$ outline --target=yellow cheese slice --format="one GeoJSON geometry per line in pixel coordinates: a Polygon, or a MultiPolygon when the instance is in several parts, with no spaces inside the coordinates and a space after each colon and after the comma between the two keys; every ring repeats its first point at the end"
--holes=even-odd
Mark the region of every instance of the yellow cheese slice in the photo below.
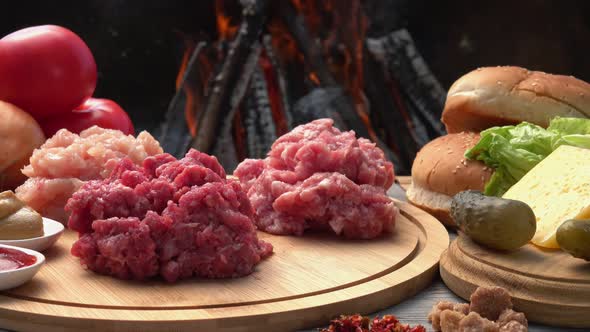
{"type": "Polygon", "coordinates": [[[590,149],[585,149],[569,146],[560,146],[531,170],[518,182],[507,191],[503,196],[505,198],[523,201],[531,207],[535,214],[537,221],[537,229],[532,241],[536,245],[548,248],[559,248],[556,239],[557,228],[565,221],[569,219],[585,218],[590,217],[590,149]]]}

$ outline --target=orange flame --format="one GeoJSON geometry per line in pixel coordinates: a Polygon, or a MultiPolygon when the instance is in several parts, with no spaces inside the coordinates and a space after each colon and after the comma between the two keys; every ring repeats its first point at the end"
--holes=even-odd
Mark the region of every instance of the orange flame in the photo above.
{"type": "Polygon", "coordinates": [[[315,72],[310,72],[309,75],[309,79],[317,86],[321,85],[318,77],[315,72]]]}
{"type": "Polygon", "coordinates": [[[216,0],[215,4],[215,8],[217,25],[217,29],[219,34],[219,38],[222,40],[231,40],[237,31],[238,27],[237,24],[232,24],[232,18],[226,15],[224,9],[223,0],[216,0]]]}
{"type": "MultiPolygon", "coordinates": [[[[368,23],[361,6],[361,0],[326,0],[322,1],[314,0],[292,0],[295,6],[305,15],[306,21],[314,38],[320,38],[322,42],[322,51],[330,70],[336,81],[343,85],[348,93],[352,96],[358,114],[368,129],[372,139],[376,141],[377,135],[373,130],[367,109],[366,100],[364,93],[363,62],[363,56],[364,44],[368,23]]],[[[309,77],[314,81],[312,72],[309,77]]]]}
{"type": "Polygon", "coordinates": [[[183,87],[181,86],[183,82],[183,78],[188,65],[189,60],[196,46],[192,41],[185,40],[186,49],[183,55],[180,68],[176,78],[176,90],[182,88],[186,99],[185,106],[185,119],[191,135],[195,136],[197,132],[197,118],[204,99],[205,92],[205,86],[213,72],[213,64],[207,55],[202,51],[197,58],[197,63],[193,66],[192,70],[197,71],[188,75],[183,87]]]}
{"type": "Polygon", "coordinates": [[[180,68],[176,78],[175,85],[177,91],[181,86],[183,77],[187,67],[190,56],[190,53],[194,47],[194,43],[192,46],[187,42],[185,40],[185,49],[186,49],[183,55],[180,68]]]}
{"type": "MultiPolygon", "coordinates": [[[[337,82],[344,87],[354,101],[356,111],[367,128],[372,139],[376,140],[377,136],[372,127],[364,94],[363,59],[364,44],[368,23],[361,7],[362,0],[289,0],[302,16],[311,38],[321,41],[321,50],[329,70],[337,82]]],[[[272,16],[266,26],[271,36],[271,44],[281,66],[288,64],[291,68],[301,68],[301,79],[307,79],[317,86],[321,84],[317,74],[308,68],[304,58],[289,30],[280,17],[272,16]]],[[[196,121],[199,109],[206,93],[207,83],[216,61],[204,55],[199,58],[199,77],[193,79],[193,85],[185,84],[187,100],[186,109],[186,119],[192,134],[196,135],[196,121]],[[195,86],[194,81],[200,82],[195,86]]],[[[227,1],[215,0],[215,11],[219,40],[223,42],[233,39],[238,29],[238,18],[227,14],[227,1]]],[[[287,127],[280,108],[280,91],[270,91],[273,115],[278,131],[284,131],[287,127]]],[[[268,55],[262,54],[259,63],[263,69],[267,80],[275,79],[273,66],[268,60],[268,55]]],[[[194,45],[186,49],[176,83],[178,88],[194,45]]],[[[274,84],[269,84],[269,89],[275,89],[274,84]]]]}
{"type": "MultiPolygon", "coordinates": [[[[360,0],[291,0],[292,4],[303,17],[307,28],[312,38],[321,40],[322,53],[331,73],[338,83],[344,86],[347,92],[352,96],[356,111],[367,128],[372,139],[376,140],[377,136],[373,129],[368,113],[364,91],[363,64],[363,51],[368,23],[362,9],[360,0]]],[[[285,26],[273,21],[270,30],[273,40],[273,47],[277,50],[281,59],[289,59],[289,61],[296,61],[302,66],[306,65],[302,54],[285,26]]],[[[306,77],[316,85],[321,85],[316,72],[310,71],[306,77]]]]}
{"type": "Polygon", "coordinates": [[[259,63],[263,71],[267,84],[268,93],[270,106],[274,123],[275,123],[276,133],[277,137],[287,133],[288,127],[285,111],[279,86],[279,82],[277,77],[276,70],[271,63],[265,50],[263,51],[259,60],[259,63]]]}

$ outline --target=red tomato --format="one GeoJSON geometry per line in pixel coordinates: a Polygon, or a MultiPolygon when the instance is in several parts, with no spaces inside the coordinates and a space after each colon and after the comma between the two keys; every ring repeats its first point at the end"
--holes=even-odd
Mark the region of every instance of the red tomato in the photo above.
{"type": "Polygon", "coordinates": [[[118,104],[111,100],[106,99],[90,98],[74,110],[69,113],[40,122],[40,124],[46,136],[51,137],[60,129],[65,128],[72,132],[78,133],[85,129],[95,125],[103,128],[116,129],[122,131],[125,135],[134,134],[134,127],[128,115],[118,104]]]}
{"type": "Polygon", "coordinates": [[[46,25],[27,28],[10,34],[0,40],[0,100],[6,101],[15,105],[31,114],[35,119],[39,120],[70,111],[82,103],[92,95],[96,86],[97,74],[96,63],[90,50],[83,40],[70,30],[58,26],[46,25]]]}

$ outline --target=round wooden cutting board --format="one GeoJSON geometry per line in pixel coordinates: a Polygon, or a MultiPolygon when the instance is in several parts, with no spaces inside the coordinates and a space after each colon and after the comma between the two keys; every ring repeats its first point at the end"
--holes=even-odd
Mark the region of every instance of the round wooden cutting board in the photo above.
{"type": "Polygon", "coordinates": [[[460,235],[441,256],[440,267],[442,279],[449,288],[464,299],[469,299],[470,294],[479,286],[500,286],[506,288],[512,296],[516,310],[524,312],[528,320],[549,325],[568,327],[590,327],[590,263],[575,258],[564,252],[557,250],[544,250],[530,244],[510,253],[504,253],[485,248],[476,244],[464,235],[460,235]]]}
{"type": "Polygon", "coordinates": [[[47,263],[32,281],[18,288],[0,293],[0,327],[25,331],[128,331],[288,331],[325,324],[336,315],[350,313],[369,313],[397,303],[413,295],[428,285],[436,274],[440,254],[448,247],[449,239],[447,231],[435,218],[408,204],[395,201],[400,210],[394,234],[368,241],[348,241],[329,234],[307,234],[303,237],[279,236],[259,233],[260,237],[272,243],[275,250],[273,255],[258,265],[254,273],[243,278],[210,280],[192,279],[170,284],[161,281],[139,282],[120,280],[83,270],[77,260],[68,253],[77,236],[72,232],[66,232],[56,245],[46,252],[47,263]]]}

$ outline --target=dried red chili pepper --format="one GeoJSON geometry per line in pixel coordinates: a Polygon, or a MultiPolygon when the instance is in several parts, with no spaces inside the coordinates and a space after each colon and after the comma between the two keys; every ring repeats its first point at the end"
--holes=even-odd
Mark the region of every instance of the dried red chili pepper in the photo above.
{"type": "Polygon", "coordinates": [[[342,315],[339,318],[332,320],[329,327],[320,331],[321,332],[426,332],[426,329],[421,325],[413,327],[409,326],[410,325],[400,323],[398,319],[393,315],[385,315],[380,318],[377,315],[372,321],[367,317],[356,314],[348,316],[342,315]]]}

